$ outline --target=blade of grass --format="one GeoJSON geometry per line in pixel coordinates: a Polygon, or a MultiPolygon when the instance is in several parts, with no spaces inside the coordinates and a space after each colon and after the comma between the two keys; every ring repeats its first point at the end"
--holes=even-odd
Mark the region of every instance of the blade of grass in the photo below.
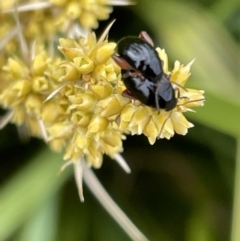
{"type": "Polygon", "coordinates": [[[30,163],[12,178],[0,191],[0,236],[0,240],[5,240],[31,216],[39,207],[43,201],[58,190],[63,184],[71,173],[67,170],[59,176],[57,176],[58,171],[61,164],[62,157],[46,149],[45,149],[33,158],[30,163]]]}
{"type": "Polygon", "coordinates": [[[53,194],[50,198],[48,198],[43,202],[41,206],[37,211],[37,212],[27,223],[24,228],[23,232],[19,241],[51,241],[55,239],[57,230],[57,223],[58,199],[58,195],[53,194]]]}
{"type": "Polygon", "coordinates": [[[234,196],[233,211],[232,224],[231,241],[239,241],[240,239],[239,225],[240,223],[240,138],[238,138],[237,145],[237,150],[235,172],[235,179],[234,196]]]}

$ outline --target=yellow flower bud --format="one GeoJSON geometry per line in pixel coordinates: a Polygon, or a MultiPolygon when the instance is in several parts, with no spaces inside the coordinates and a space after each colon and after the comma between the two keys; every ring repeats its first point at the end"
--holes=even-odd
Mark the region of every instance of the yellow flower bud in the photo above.
{"type": "Polygon", "coordinates": [[[102,164],[103,159],[102,157],[102,153],[98,150],[96,146],[97,146],[97,143],[93,141],[92,141],[89,146],[88,149],[88,164],[94,167],[95,168],[100,168],[102,164]]]}
{"type": "Polygon", "coordinates": [[[96,18],[95,15],[90,12],[83,11],[81,15],[80,14],[79,20],[82,26],[87,29],[96,28],[98,27],[98,23],[96,18]]]}
{"type": "Polygon", "coordinates": [[[102,85],[94,85],[90,86],[91,91],[92,91],[94,96],[98,99],[103,99],[112,94],[113,90],[113,87],[109,84],[106,84],[102,85]]]}
{"type": "Polygon", "coordinates": [[[25,121],[26,123],[27,115],[25,109],[23,105],[18,106],[14,107],[13,106],[12,110],[14,114],[12,118],[12,122],[17,124],[18,125],[22,125],[25,121]]]}
{"type": "Polygon", "coordinates": [[[86,137],[86,133],[83,131],[81,131],[79,130],[75,132],[74,137],[72,141],[72,143],[78,147],[76,148],[79,148],[83,150],[87,149],[89,145],[90,141],[90,139],[86,137]]]}
{"type": "Polygon", "coordinates": [[[68,144],[66,148],[66,151],[64,156],[64,160],[68,160],[69,159],[74,162],[78,161],[82,156],[84,154],[82,149],[79,148],[74,145],[73,146],[71,142],[69,143],[68,144]]]}
{"type": "Polygon", "coordinates": [[[91,120],[88,126],[88,131],[91,133],[95,133],[100,132],[106,129],[109,124],[109,122],[107,118],[102,117],[98,115],[94,115],[91,120]]]}
{"type": "Polygon", "coordinates": [[[82,74],[87,74],[91,72],[91,70],[92,72],[94,68],[94,64],[93,61],[87,56],[83,56],[85,57],[77,57],[73,59],[74,64],[78,71],[82,74]]]}
{"type": "Polygon", "coordinates": [[[121,112],[121,121],[128,122],[130,122],[136,110],[136,107],[132,105],[126,105],[121,112]]]}
{"type": "Polygon", "coordinates": [[[17,97],[21,97],[28,94],[31,90],[31,84],[29,80],[20,80],[16,82],[12,85],[11,89],[12,95],[17,97]]]}
{"type": "Polygon", "coordinates": [[[59,69],[61,76],[59,79],[59,81],[75,81],[80,79],[80,75],[78,71],[74,65],[70,62],[66,63],[65,63],[60,66],[59,69]]]}
{"type": "Polygon", "coordinates": [[[49,123],[47,122],[52,122],[56,120],[57,116],[59,115],[57,105],[58,107],[58,102],[57,102],[54,100],[50,100],[42,104],[41,118],[43,121],[49,123]]]}
{"type": "Polygon", "coordinates": [[[48,80],[43,76],[38,76],[40,77],[36,77],[32,79],[32,87],[35,92],[41,92],[45,90],[48,90],[49,85],[48,84],[48,80]]]}
{"type": "Polygon", "coordinates": [[[65,142],[64,140],[60,139],[55,139],[48,142],[48,143],[51,149],[56,152],[61,152],[64,146],[65,142]]]}
{"type": "Polygon", "coordinates": [[[84,54],[83,50],[81,49],[77,43],[77,42],[72,39],[67,38],[69,39],[59,38],[60,46],[58,46],[59,51],[60,50],[67,60],[71,61],[75,58],[79,56],[83,56],[84,54]]]}
{"type": "Polygon", "coordinates": [[[84,111],[92,111],[96,108],[95,107],[96,100],[93,95],[85,93],[77,93],[76,95],[72,95],[68,96],[69,100],[73,105],[70,106],[70,109],[78,109],[84,111]]]}
{"type": "Polygon", "coordinates": [[[98,63],[96,64],[103,64],[107,62],[111,57],[111,56],[114,52],[116,45],[115,43],[103,43],[102,46],[95,48],[91,54],[96,62],[98,63]]]}
{"type": "Polygon", "coordinates": [[[57,112],[65,117],[63,118],[66,119],[66,116],[70,114],[69,103],[67,98],[62,97],[59,101],[58,99],[57,109],[57,112]]]}
{"type": "Polygon", "coordinates": [[[72,135],[74,126],[71,123],[67,122],[60,122],[52,125],[51,127],[47,128],[47,129],[49,133],[49,139],[51,140],[57,138],[67,138],[72,135]]]}
{"type": "Polygon", "coordinates": [[[74,94],[75,93],[75,89],[73,84],[69,84],[65,86],[61,91],[62,94],[67,97],[74,94]]]}
{"type": "Polygon", "coordinates": [[[119,131],[115,131],[110,129],[106,129],[103,134],[101,138],[102,138],[103,141],[107,144],[111,146],[116,147],[122,146],[121,137],[121,133],[119,131]]]}
{"type": "Polygon", "coordinates": [[[71,119],[74,124],[77,125],[85,127],[87,127],[92,117],[92,115],[91,114],[79,111],[76,111],[72,113],[71,119]]]}
{"type": "Polygon", "coordinates": [[[172,121],[173,127],[176,133],[183,135],[186,135],[188,131],[188,128],[190,128],[194,126],[193,124],[187,121],[187,120],[181,112],[174,112],[171,117],[172,121]]]}
{"type": "Polygon", "coordinates": [[[84,51],[85,53],[89,53],[89,51],[95,47],[97,43],[97,41],[96,36],[94,32],[92,32],[88,34],[86,38],[79,38],[78,42],[81,47],[84,51]]]}
{"type": "Polygon", "coordinates": [[[39,119],[28,117],[27,122],[27,126],[32,137],[33,136],[38,137],[38,138],[42,138],[42,133],[38,120],[39,119]]]}
{"type": "Polygon", "coordinates": [[[40,115],[42,103],[43,102],[41,97],[39,95],[33,94],[31,94],[27,96],[26,99],[24,103],[25,105],[26,111],[29,115],[37,117],[37,118],[41,116],[40,115]]]}
{"type": "Polygon", "coordinates": [[[74,19],[78,18],[78,17],[81,13],[82,12],[81,9],[82,11],[81,7],[81,3],[79,2],[70,2],[67,7],[66,12],[67,17],[69,17],[69,18],[74,20],[74,19]]]}
{"type": "Polygon", "coordinates": [[[44,72],[46,68],[50,61],[50,60],[47,55],[46,52],[42,52],[36,56],[33,61],[32,66],[31,65],[32,74],[36,76],[37,75],[43,75],[44,72]]]}
{"type": "Polygon", "coordinates": [[[164,138],[169,139],[174,135],[173,122],[171,118],[168,118],[169,114],[168,112],[168,115],[165,115],[166,119],[165,117],[164,122],[160,123],[162,124],[161,127],[161,133],[159,133],[159,138],[164,138]]]}
{"type": "Polygon", "coordinates": [[[138,107],[133,116],[131,120],[131,122],[130,126],[138,126],[138,134],[141,134],[143,129],[144,129],[146,124],[149,122],[150,118],[150,113],[149,113],[147,108],[142,106],[138,107]]]}
{"type": "Polygon", "coordinates": [[[165,73],[168,73],[168,57],[164,49],[160,49],[159,47],[157,48],[156,49],[156,50],[161,60],[163,65],[163,69],[165,73]]]}
{"type": "Polygon", "coordinates": [[[179,61],[175,61],[174,66],[174,68],[171,74],[171,78],[169,79],[173,82],[177,82],[176,83],[182,86],[184,86],[191,74],[190,72],[190,68],[193,62],[192,60],[187,66],[181,65],[179,61]]]}
{"type": "Polygon", "coordinates": [[[108,117],[115,115],[120,113],[122,109],[129,101],[129,99],[123,97],[115,94],[103,100],[101,100],[97,103],[97,107],[96,111],[98,114],[99,112],[101,116],[108,117]]]}
{"type": "Polygon", "coordinates": [[[9,57],[7,65],[3,67],[3,71],[4,70],[10,73],[11,74],[13,79],[18,79],[25,76],[28,72],[27,68],[26,67],[20,60],[17,60],[10,58],[9,57]]]}
{"type": "Polygon", "coordinates": [[[147,136],[150,144],[153,145],[155,142],[158,135],[158,130],[156,126],[153,121],[150,121],[146,126],[144,129],[143,133],[147,136]]]}

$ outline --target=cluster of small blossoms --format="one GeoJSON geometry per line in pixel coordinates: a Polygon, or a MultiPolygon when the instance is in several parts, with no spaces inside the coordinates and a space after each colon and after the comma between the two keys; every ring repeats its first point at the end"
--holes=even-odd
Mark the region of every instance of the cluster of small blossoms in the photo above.
{"type": "Polygon", "coordinates": [[[188,121],[184,116],[183,113],[188,111],[192,111],[191,108],[194,107],[203,106],[205,99],[204,95],[204,91],[186,88],[184,86],[191,74],[190,72],[190,68],[193,62],[193,61],[186,65],[187,66],[181,65],[179,61],[175,61],[174,67],[172,71],[168,71],[168,58],[166,54],[164,49],[156,48],[159,56],[163,63],[163,69],[166,74],[170,76],[170,80],[174,89],[176,90],[176,95],[179,96],[177,106],[171,111],[159,110],[149,107],[143,105],[137,101],[127,104],[120,114],[120,124],[119,126],[121,130],[128,130],[132,135],[139,134],[137,135],[143,134],[147,136],[150,144],[155,144],[156,139],[163,138],[169,139],[176,133],[182,135],[187,134],[189,128],[193,127],[193,124],[188,121]]]}
{"type": "MultiPolygon", "coordinates": [[[[36,39],[49,39],[55,37],[56,33],[67,33],[71,32],[72,26],[79,22],[82,29],[87,31],[98,27],[98,21],[108,19],[114,5],[129,5],[134,3],[129,0],[48,0],[44,1],[16,0],[9,0],[7,1],[3,0],[0,5],[0,17],[5,18],[5,22],[7,22],[13,27],[16,22],[14,15],[14,13],[18,12],[18,17],[22,25],[23,31],[25,38],[29,41],[36,39]],[[9,20],[6,21],[6,15],[9,20]]],[[[0,33],[0,37],[5,36],[0,33]]]]}
{"type": "MultiPolygon", "coordinates": [[[[2,66],[1,77],[0,105],[11,113],[8,117],[11,122],[19,126],[26,125],[31,136],[43,138],[53,150],[58,151],[65,150],[64,159],[75,162],[85,157],[90,166],[101,167],[103,154],[106,154],[113,158],[118,153],[122,151],[122,142],[126,134],[137,135],[144,134],[152,145],[158,138],[165,138],[169,139],[176,133],[185,135],[192,124],[184,117],[183,112],[190,111],[191,107],[202,106],[205,99],[202,91],[190,89],[184,87],[190,75],[190,69],[192,62],[185,66],[176,61],[172,71],[168,71],[168,60],[165,51],[158,48],[156,49],[163,64],[164,72],[169,76],[178,97],[178,103],[172,111],[159,110],[146,106],[137,101],[121,96],[125,88],[121,80],[121,71],[111,57],[115,51],[116,43],[108,42],[106,38],[107,33],[97,41],[95,34],[90,32],[87,36],[75,39],[67,38],[60,38],[58,48],[63,57],[58,54],[50,54],[43,43],[49,38],[49,33],[54,34],[55,20],[51,20],[53,11],[45,6],[38,11],[22,12],[18,19],[27,15],[21,29],[27,45],[29,44],[29,36],[39,36],[42,31],[42,37],[37,40],[43,44],[36,44],[23,60],[19,57],[13,56],[0,62],[2,66]],[[37,21],[43,21],[39,29],[37,21]]],[[[57,11],[58,20],[64,16],[73,24],[72,20],[78,18],[83,27],[91,28],[96,26],[97,19],[105,19],[111,10],[107,6],[111,1],[86,1],[81,0],[69,1],[59,1],[51,0],[50,5],[62,8],[62,12],[57,11]]],[[[0,30],[1,35],[7,32],[14,23],[13,16],[2,15],[7,21],[0,30]]],[[[5,44],[7,56],[14,49],[14,45],[9,41],[5,44]]],[[[15,1],[11,1],[7,4],[2,4],[3,10],[14,8],[15,1]]],[[[23,1],[18,7],[19,12],[28,3],[23,1]]],[[[60,21],[62,26],[65,21],[60,21]]]]}
{"type": "Polygon", "coordinates": [[[61,150],[64,146],[65,150],[64,159],[76,161],[85,156],[89,164],[95,167],[100,167],[102,163],[102,157],[104,153],[112,157],[122,151],[122,141],[127,133],[147,136],[152,145],[157,138],[170,138],[176,133],[185,135],[192,124],[186,120],[183,113],[196,106],[202,106],[204,101],[203,91],[183,88],[190,75],[190,67],[192,62],[184,67],[176,60],[173,71],[168,71],[167,56],[163,50],[157,48],[160,57],[164,63],[164,71],[171,76],[171,80],[181,94],[176,108],[169,112],[162,110],[157,110],[130,99],[122,96],[124,87],[121,81],[120,69],[114,62],[111,57],[117,44],[106,41],[97,42],[95,34],[91,33],[85,38],[81,37],[77,40],[69,39],[60,39],[59,49],[66,59],[51,59],[43,49],[38,50],[29,67],[17,58],[9,58],[7,64],[2,68],[5,72],[6,82],[0,97],[0,103],[5,108],[11,109],[13,114],[11,121],[17,125],[26,124],[32,136],[44,137],[41,123],[44,127],[50,147],[55,150],[61,150]]]}
{"type": "Polygon", "coordinates": [[[122,139],[124,139],[124,135],[118,128],[115,122],[116,116],[126,103],[131,101],[123,97],[118,91],[116,84],[119,80],[119,69],[111,58],[115,48],[116,44],[105,41],[101,42],[97,42],[94,32],[85,38],[81,38],[77,41],[70,39],[60,39],[60,44],[59,49],[67,60],[58,67],[65,73],[60,78],[62,83],[57,94],[53,96],[50,95],[50,101],[61,96],[65,97],[68,103],[67,112],[68,118],[63,118],[61,122],[56,122],[47,128],[50,140],[61,140],[65,143],[66,151],[64,158],[76,161],[84,155],[91,166],[100,167],[102,163],[102,154],[106,154],[112,157],[117,153],[122,152],[122,139]]]}

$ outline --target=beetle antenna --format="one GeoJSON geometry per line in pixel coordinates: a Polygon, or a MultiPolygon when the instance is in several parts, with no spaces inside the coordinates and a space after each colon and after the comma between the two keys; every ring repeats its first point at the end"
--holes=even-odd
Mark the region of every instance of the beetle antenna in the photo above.
{"type": "Polygon", "coordinates": [[[183,106],[189,103],[192,103],[201,101],[205,101],[206,99],[207,98],[202,98],[200,99],[187,101],[182,104],[176,105],[179,106],[183,106]]]}
{"type": "Polygon", "coordinates": [[[183,86],[178,84],[179,83],[173,82],[171,80],[171,83],[177,86],[182,89],[186,92],[188,92],[188,90],[184,87],[183,86]]]}

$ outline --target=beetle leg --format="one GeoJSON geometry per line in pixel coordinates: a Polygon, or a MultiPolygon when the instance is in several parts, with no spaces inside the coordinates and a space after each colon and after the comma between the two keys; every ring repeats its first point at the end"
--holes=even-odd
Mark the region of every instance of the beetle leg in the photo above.
{"type": "Polygon", "coordinates": [[[113,60],[120,66],[118,67],[122,67],[120,68],[124,70],[129,70],[133,69],[124,58],[121,57],[116,55],[112,55],[113,60]]]}
{"type": "Polygon", "coordinates": [[[141,79],[142,83],[145,79],[146,78],[142,75],[141,71],[137,70],[131,70],[133,71],[129,71],[129,76],[134,78],[138,78],[141,79]]]}
{"type": "Polygon", "coordinates": [[[177,93],[177,99],[181,98],[180,93],[180,92],[179,88],[176,88],[175,90],[177,93]]]}
{"type": "Polygon", "coordinates": [[[162,125],[161,129],[158,136],[160,138],[163,131],[164,127],[168,120],[171,116],[172,112],[172,110],[171,110],[168,116],[164,121],[162,125]]]}
{"type": "Polygon", "coordinates": [[[173,89],[177,92],[177,99],[187,99],[189,98],[185,96],[181,96],[180,93],[180,89],[178,88],[173,89]]]}
{"type": "Polygon", "coordinates": [[[127,89],[122,92],[122,96],[132,99],[136,99],[132,96],[132,93],[128,90],[127,89]]]}
{"type": "Polygon", "coordinates": [[[141,71],[133,69],[126,71],[123,72],[122,70],[122,78],[124,79],[130,77],[134,78],[138,78],[141,79],[142,83],[145,79],[146,78],[142,75],[141,71]]]}
{"type": "Polygon", "coordinates": [[[152,46],[154,46],[154,44],[151,38],[146,31],[141,31],[139,35],[139,39],[140,38],[144,40],[152,46]]]}
{"type": "Polygon", "coordinates": [[[158,91],[160,87],[160,81],[158,81],[157,86],[155,93],[155,99],[157,110],[160,111],[159,100],[158,95],[158,91]]]}

